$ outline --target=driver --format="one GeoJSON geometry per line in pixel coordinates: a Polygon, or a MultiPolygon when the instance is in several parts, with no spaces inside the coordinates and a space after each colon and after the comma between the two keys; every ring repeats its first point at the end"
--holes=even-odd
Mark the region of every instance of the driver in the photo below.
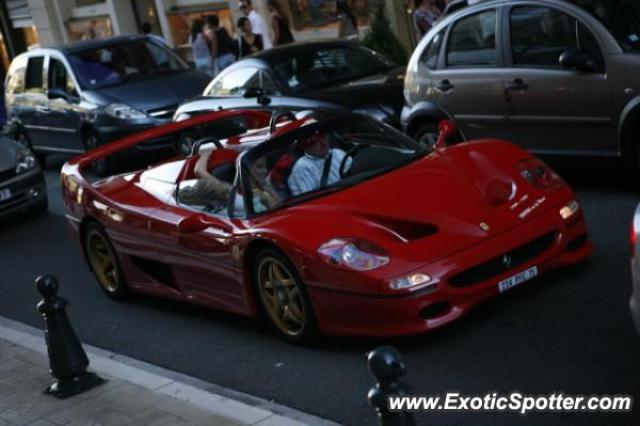
{"type": "MultiPolygon", "coordinates": [[[[288,186],[293,196],[316,190],[328,185],[338,182],[340,179],[340,166],[346,154],[343,150],[336,148],[331,149],[327,135],[317,131],[313,133],[305,136],[297,141],[302,147],[305,153],[295,162],[288,180],[288,186]]],[[[347,161],[346,167],[350,166],[351,159],[347,161]]]]}

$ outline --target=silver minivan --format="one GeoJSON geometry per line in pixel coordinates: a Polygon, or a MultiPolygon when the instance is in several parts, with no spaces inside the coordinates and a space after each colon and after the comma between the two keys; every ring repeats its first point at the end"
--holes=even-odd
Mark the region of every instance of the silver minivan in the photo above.
{"type": "Polygon", "coordinates": [[[428,143],[437,136],[437,122],[446,115],[454,119],[465,138],[502,137],[540,154],[568,154],[625,157],[637,165],[640,155],[640,0],[498,0],[480,3],[457,12],[440,21],[421,41],[410,59],[405,82],[405,106],[402,113],[402,125],[409,135],[428,143]]]}

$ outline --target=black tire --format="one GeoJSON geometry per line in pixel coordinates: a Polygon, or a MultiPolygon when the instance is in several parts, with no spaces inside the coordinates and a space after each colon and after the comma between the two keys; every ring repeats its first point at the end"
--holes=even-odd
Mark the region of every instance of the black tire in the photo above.
{"type": "Polygon", "coordinates": [[[34,154],[39,165],[44,170],[46,166],[47,156],[46,154],[35,151],[29,139],[23,129],[18,129],[15,134],[15,140],[24,146],[30,149],[34,154]]]}
{"type": "MultiPolygon", "coordinates": [[[[113,160],[107,156],[103,158],[93,162],[92,166],[95,172],[98,176],[103,177],[108,176],[112,172],[113,168],[113,160]]],[[[91,150],[99,147],[102,143],[98,134],[94,130],[89,130],[84,133],[83,139],[83,143],[86,151],[91,150]]]]}
{"type": "Polygon", "coordinates": [[[36,213],[40,213],[44,212],[49,209],[48,208],[49,203],[48,202],[48,198],[44,198],[43,200],[38,203],[34,208],[33,206],[32,212],[36,213]]]}
{"type": "Polygon", "coordinates": [[[186,131],[179,134],[177,139],[175,143],[175,151],[176,155],[180,156],[185,158],[190,156],[192,151],[193,145],[196,139],[195,135],[191,131],[186,131]]]}
{"type": "Polygon", "coordinates": [[[305,287],[294,267],[287,257],[281,252],[274,248],[266,248],[259,252],[252,261],[252,277],[257,300],[263,314],[267,319],[273,330],[281,337],[294,344],[309,344],[317,338],[317,329],[314,311],[305,287]],[[268,295],[269,291],[265,279],[270,264],[275,264],[290,277],[292,283],[284,285],[272,285],[273,296],[268,295]],[[279,307],[274,307],[273,300],[282,309],[282,316],[276,313],[279,307]],[[290,316],[288,320],[284,317],[290,316]]]}
{"type": "Polygon", "coordinates": [[[98,223],[92,222],[84,228],[82,236],[82,242],[85,255],[99,285],[108,296],[116,300],[125,300],[130,294],[118,256],[108,236],[102,227],[98,223]]]}
{"type": "Polygon", "coordinates": [[[435,145],[438,139],[439,133],[438,127],[437,123],[430,123],[420,126],[414,134],[413,137],[418,143],[422,144],[428,148],[432,151],[435,147],[435,145]]]}

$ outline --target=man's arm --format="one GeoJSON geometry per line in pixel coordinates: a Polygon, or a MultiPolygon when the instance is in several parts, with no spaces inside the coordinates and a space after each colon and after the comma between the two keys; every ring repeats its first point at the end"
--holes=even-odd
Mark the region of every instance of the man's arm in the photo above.
{"type": "Polygon", "coordinates": [[[208,182],[215,190],[217,194],[222,195],[228,193],[232,189],[232,185],[217,178],[208,172],[208,165],[209,159],[214,149],[209,149],[201,152],[200,157],[197,161],[194,170],[194,174],[198,179],[202,179],[208,182]]]}

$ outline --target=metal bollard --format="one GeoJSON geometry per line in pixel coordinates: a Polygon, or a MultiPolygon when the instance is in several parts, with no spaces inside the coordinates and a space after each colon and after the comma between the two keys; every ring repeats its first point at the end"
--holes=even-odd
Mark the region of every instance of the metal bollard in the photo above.
{"type": "Polygon", "coordinates": [[[401,358],[399,351],[395,348],[391,346],[383,346],[373,350],[367,354],[367,364],[370,372],[377,381],[376,385],[369,390],[368,395],[369,403],[376,409],[381,426],[416,426],[414,417],[411,413],[405,412],[390,412],[387,405],[387,398],[390,396],[400,396],[412,394],[412,386],[400,379],[406,374],[406,367],[401,358]]]}
{"type": "Polygon", "coordinates": [[[85,352],[69,321],[65,310],[68,303],[67,300],[57,295],[59,285],[57,279],[51,276],[39,276],[35,281],[37,290],[43,298],[36,307],[45,320],[45,336],[48,352],[51,375],[57,380],[45,390],[45,393],[63,399],[83,392],[104,383],[106,381],[94,373],[86,372],[89,362],[85,352]]]}

